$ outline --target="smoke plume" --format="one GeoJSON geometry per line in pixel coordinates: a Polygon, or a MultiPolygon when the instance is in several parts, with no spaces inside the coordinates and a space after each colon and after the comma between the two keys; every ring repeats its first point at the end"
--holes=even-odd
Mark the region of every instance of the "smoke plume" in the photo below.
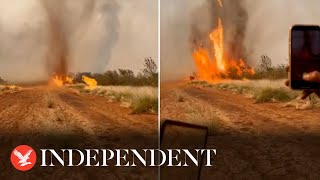
{"type": "Polygon", "coordinates": [[[78,7],[78,13],[80,13],[80,19],[76,18],[73,8],[75,8],[75,2],[67,1],[64,3],[60,1],[45,0],[43,4],[48,16],[48,25],[49,33],[47,59],[47,65],[49,74],[56,73],[54,74],[65,75],[72,69],[68,67],[76,67],[72,70],[78,69],[90,71],[101,72],[108,61],[110,57],[112,49],[118,37],[118,28],[119,24],[118,13],[118,6],[116,2],[112,0],[105,0],[83,1],[82,7],[78,7]],[[104,66],[101,66],[101,62],[98,63],[93,61],[90,63],[84,63],[89,59],[105,58],[104,66]],[[80,68],[83,64],[87,64],[88,67],[80,68]],[[70,14],[67,13],[71,10],[70,14]]]}
{"type": "Polygon", "coordinates": [[[180,79],[191,75],[194,70],[194,66],[192,58],[192,53],[195,47],[203,46],[211,50],[211,44],[209,39],[209,35],[213,30],[217,28],[219,18],[221,19],[224,30],[224,51],[233,59],[238,59],[242,58],[246,60],[249,51],[249,47],[245,45],[246,34],[248,21],[249,19],[247,9],[245,5],[245,0],[222,0],[222,8],[216,0],[183,1],[181,0],[177,3],[167,0],[163,0],[161,5],[166,7],[163,13],[161,28],[161,63],[162,71],[161,76],[162,80],[175,79],[180,79]],[[171,4],[171,9],[167,10],[168,5],[171,4]],[[169,67],[180,67],[174,70],[169,67]],[[176,23],[178,27],[174,27],[176,23]]]}
{"type": "Polygon", "coordinates": [[[290,27],[295,24],[319,24],[320,21],[319,0],[310,0],[306,1],[296,0],[229,0],[222,0],[223,7],[219,8],[217,0],[174,0],[161,0],[161,80],[171,80],[175,79],[179,80],[188,76],[194,71],[194,67],[191,50],[193,43],[200,44],[201,42],[206,45],[209,32],[217,26],[217,19],[221,16],[225,37],[225,50],[235,58],[241,57],[245,59],[251,66],[255,67],[259,64],[260,56],[266,54],[271,58],[273,65],[288,63],[288,40],[290,27]]]}
{"type": "Polygon", "coordinates": [[[100,72],[104,71],[110,59],[113,50],[118,40],[118,36],[120,26],[119,19],[120,6],[116,0],[10,0],[1,0],[0,5],[0,76],[5,79],[10,81],[17,82],[43,81],[51,77],[53,73],[64,75],[69,72],[100,72]]]}
{"type": "Polygon", "coordinates": [[[66,75],[68,72],[68,65],[67,58],[68,48],[66,32],[65,33],[64,27],[62,23],[62,17],[59,16],[63,13],[63,9],[58,7],[54,7],[52,3],[54,1],[43,1],[43,4],[46,11],[47,12],[48,22],[49,37],[48,41],[47,62],[46,61],[48,74],[49,76],[55,73],[59,75],[66,75]]]}

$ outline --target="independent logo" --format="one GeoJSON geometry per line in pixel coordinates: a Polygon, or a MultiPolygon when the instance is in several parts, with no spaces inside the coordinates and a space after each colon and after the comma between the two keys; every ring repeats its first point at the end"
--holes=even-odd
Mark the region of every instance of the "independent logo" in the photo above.
{"type": "Polygon", "coordinates": [[[35,164],[36,162],[36,154],[34,150],[34,149],[29,146],[25,145],[19,145],[12,151],[10,159],[12,164],[17,170],[24,171],[30,170],[35,164]]]}

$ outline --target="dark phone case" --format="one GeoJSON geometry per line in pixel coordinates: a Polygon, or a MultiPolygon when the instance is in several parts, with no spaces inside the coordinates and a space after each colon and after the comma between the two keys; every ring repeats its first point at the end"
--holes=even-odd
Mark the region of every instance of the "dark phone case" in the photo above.
{"type": "Polygon", "coordinates": [[[295,25],[291,28],[290,32],[289,41],[289,58],[290,74],[289,72],[290,87],[295,90],[315,89],[319,89],[320,88],[320,84],[319,83],[309,82],[303,81],[302,78],[303,73],[308,72],[316,71],[320,71],[320,56],[318,55],[312,55],[309,60],[304,60],[299,62],[296,60],[293,61],[292,54],[292,32],[297,30],[298,31],[319,31],[320,34],[320,27],[317,25],[295,25]]]}

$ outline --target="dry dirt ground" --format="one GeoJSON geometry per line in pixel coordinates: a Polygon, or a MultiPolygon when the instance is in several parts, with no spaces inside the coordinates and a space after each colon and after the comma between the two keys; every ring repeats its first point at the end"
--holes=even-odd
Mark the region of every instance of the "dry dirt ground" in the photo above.
{"type": "Polygon", "coordinates": [[[203,167],[201,175],[201,179],[320,179],[320,110],[296,110],[290,107],[285,107],[280,103],[255,104],[253,100],[240,95],[235,95],[227,91],[188,85],[184,83],[167,83],[161,85],[161,119],[172,119],[197,124],[209,126],[209,134],[207,148],[213,148],[217,149],[217,156],[213,161],[214,167],[209,168],[203,167]]]}
{"type": "Polygon", "coordinates": [[[39,168],[40,162],[38,160],[38,167],[31,170],[24,174],[19,172],[12,167],[8,160],[11,152],[15,146],[22,144],[27,144],[31,146],[35,149],[45,148],[45,147],[58,149],[71,147],[79,149],[83,148],[107,148],[111,149],[118,148],[157,148],[157,138],[158,128],[157,115],[141,114],[131,114],[129,108],[121,107],[119,103],[114,103],[108,102],[108,98],[86,94],[81,94],[77,91],[66,88],[51,88],[44,86],[39,86],[35,87],[25,87],[15,92],[11,91],[0,93],[0,140],[1,144],[0,151],[6,151],[0,155],[0,176],[4,177],[8,176],[17,178],[21,177],[26,178],[53,178],[53,173],[56,177],[76,179],[98,178],[103,179],[107,178],[120,179],[156,179],[157,175],[157,169],[135,168],[75,168],[71,171],[67,168],[39,168]]]}

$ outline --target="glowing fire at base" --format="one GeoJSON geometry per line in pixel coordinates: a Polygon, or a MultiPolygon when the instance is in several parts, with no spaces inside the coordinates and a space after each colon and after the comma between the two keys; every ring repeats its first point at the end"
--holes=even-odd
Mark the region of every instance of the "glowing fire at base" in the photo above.
{"type": "MultiPolygon", "coordinates": [[[[224,31],[221,19],[219,17],[218,22],[218,27],[212,31],[209,35],[210,45],[213,48],[207,48],[200,46],[195,49],[193,53],[193,57],[196,67],[197,72],[196,78],[200,80],[211,81],[217,81],[221,79],[226,79],[245,78],[245,75],[254,75],[255,73],[253,69],[245,63],[244,59],[239,59],[237,60],[229,58],[228,54],[224,50],[224,31]]],[[[222,2],[218,0],[218,2],[222,8],[222,2]]]]}
{"type": "Polygon", "coordinates": [[[87,77],[88,76],[82,76],[82,80],[84,81],[87,86],[86,85],[86,89],[90,89],[91,90],[96,88],[97,86],[97,81],[95,79],[87,77]]]}
{"type": "Polygon", "coordinates": [[[59,87],[63,86],[63,79],[60,77],[56,75],[52,78],[52,79],[55,85],[59,87]]]}
{"type": "Polygon", "coordinates": [[[73,79],[75,78],[68,76],[65,78],[65,82],[68,84],[72,84],[73,83],[73,79]]]}

